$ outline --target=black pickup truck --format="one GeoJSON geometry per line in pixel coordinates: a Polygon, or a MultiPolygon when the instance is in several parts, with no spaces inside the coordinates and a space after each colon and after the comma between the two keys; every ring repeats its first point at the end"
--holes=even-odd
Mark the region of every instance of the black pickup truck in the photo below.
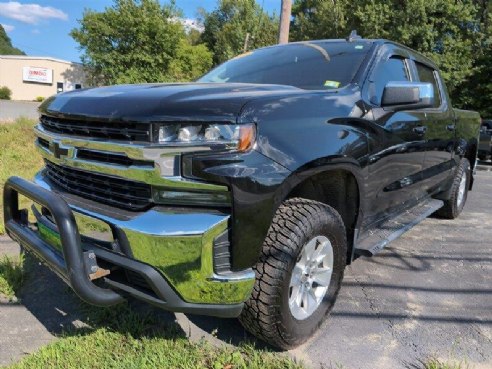
{"type": "Polygon", "coordinates": [[[361,256],[371,256],[382,250],[387,244],[434,212],[445,218],[455,218],[461,213],[474,178],[480,122],[478,113],[453,109],[440,73],[432,61],[393,41],[352,38],[345,40],[309,41],[265,48],[250,52],[224,63],[194,83],[129,85],[97,88],[64,93],[48,99],[41,105],[36,144],[46,163],[33,182],[11,176],[4,188],[5,226],[9,235],[38,257],[72,287],[82,299],[94,305],[109,306],[131,296],[171,311],[239,318],[246,329],[271,344],[284,349],[295,347],[314,333],[332,307],[339,291],[346,265],[361,256]],[[19,209],[18,195],[34,200],[32,209],[19,209]]]}

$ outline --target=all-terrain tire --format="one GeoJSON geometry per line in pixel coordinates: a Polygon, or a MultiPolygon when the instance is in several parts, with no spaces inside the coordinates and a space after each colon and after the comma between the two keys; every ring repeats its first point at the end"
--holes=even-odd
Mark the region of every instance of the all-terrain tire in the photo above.
{"type": "Polygon", "coordinates": [[[452,183],[450,191],[451,195],[449,199],[444,201],[444,206],[436,212],[437,216],[447,219],[454,219],[458,217],[462,211],[467,199],[469,185],[470,183],[470,164],[467,158],[462,158],[455,172],[455,176],[452,183]],[[464,192],[460,198],[460,187],[463,183],[463,180],[465,185],[464,192]]]}
{"type": "Polygon", "coordinates": [[[298,198],[293,198],[286,201],[280,206],[275,215],[263,245],[259,260],[255,267],[256,279],[252,295],[246,303],[239,320],[246,329],[254,335],[272,345],[282,349],[289,349],[297,346],[306,341],[319,327],[333,306],[339,291],[346,263],[347,248],[346,233],[343,221],[338,213],[331,207],[320,202],[298,198]],[[324,236],[330,241],[333,251],[333,271],[326,294],[318,307],[308,318],[301,320],[294,318],[289,307],[289,285],[292,272],[304,245],[316,236],[324,236]]]}

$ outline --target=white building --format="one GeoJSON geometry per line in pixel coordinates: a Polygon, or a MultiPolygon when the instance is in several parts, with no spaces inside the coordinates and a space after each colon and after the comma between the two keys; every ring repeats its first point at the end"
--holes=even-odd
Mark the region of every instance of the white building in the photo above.
{"type": "Polygon", "coordinates": [[[0,87],[7,86],[12,92],[11,100],[34,100],[39,97],[46,98],[59,92],[67,91],[84,87],[85,80],[83,70],[81,64],[49,57],[40,57],[17,55],[0,55],[0,87]]]}

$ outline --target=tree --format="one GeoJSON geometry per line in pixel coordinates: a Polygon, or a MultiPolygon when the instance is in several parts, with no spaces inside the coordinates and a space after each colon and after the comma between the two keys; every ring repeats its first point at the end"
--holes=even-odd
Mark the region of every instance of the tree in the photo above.
{"type": "Polygon", "coordinates": [[[457,91],[457,87],[466,81],[473,72],[472,68],[475,57],[473,45],[479,34],[476,8],[471,0],[456,1],[452,0],[408,0],[403,2],[398,0],[363,0],[355,2],[344,0],[296,0],[293,10],[293,35],[297,40],[347,37],[352,29],[357,29],[359,33],[366,38],[384,38],[399,42],[422,53],[435,61],[440,68],[452,94],[457,91]]]}
{"type": "Polygon", "coordinates": [[[483,118],[492,118],[492,81],[490,77],[492,73],[492,3],[487,0],[475,0],[478,11],[479,28],[480,32],[474,50],[476,56],[472,69],[473,73],[468,78],[460,87],[456,94],[455,101],[462,107],[466,109],[478,110],[483,118]]]}
{"type": "Polygon", "coordinates": [[[292,11],[293,21],[291,25],[291,39],[299,41],[316,39],[335,38],[343,38],[347,37],[351,28],[350,22],[355,22],[355,19],[351,19],[352,12],[350,13],[351,2],[347,0],[334,0],[330,1],[320,0],[296,0],[293,5],[292,11]]]}
{"type": "Polygon", "coordinates": [[[13,47],[11,40],[6,33],[5,30],[1,24],[0,25],[0,55],[25,55],[25,53],[17,48],[13,47]]]}
{"type": "Polygon", "coordinates": [[[455,92],[457,87],[461,84],[471,75],[474,58],[474,41],[478,35],[477,29],[476,10],[471,2],[442,0],[413,0],[405,2],[403,6],[394,5],[385,9],[374,9],[370,2],[356,11],[357,18],[366,25],[364,32],[370,38],[382,33],[385,38],[391,37],[395,40],[411,48],[418,50],[436,62],[440,68],[451,94],[455,92]],[[386,34],[372,25],[365,23],[370,19],[364,15],[371,11],[383,13],[389,21],[385,24],[386,34]]]}
{"type": "Polygon", "coordinates": [[[80,22],[80,28],[71,30],[71,36],[80,44],[80,48],[83,52],[82,61],[93,84],[108,84],[154,82],[187,81],[198,77],[211,67],[212,59],[211,54],[204,45],[190,45],[184,27],[179,20],[180,13],[172,2],[161,6],[158,0],[115,0],[113,6],[107,8],[102,12],[97,12],[90,10],[85,11],[80,22]]]}
{"type": "Polygon", "coordinates": [[[201,38],[201,32],[198,30],[194,28],[190,28],[187,32],[187,38],[190,44],[193,45],[197,45],[202,43],[201,38]]]}
{"type": "Polygon", "coordinates": [[[179,46],[175,57],[169,65],[169,71],[168,73],[171,79],[175,81],[184,81],[192,79],[195,79],[211,69],[212,65],[212,54],[204,44],[192,45],[186,40],[182,39],[179,46]]]}
{"type": "Polygon", "coordinates": [[[259,6],[255,0],[219,0],[217,8],[213,11],[209,13],[201,9],[201,21],[204,27],[204,31],[201,40],[214,52],[214,64],[219,64],[246,51],[269,45],[276,44],[279,23],[277,15],[270,16],[259,6]]]}

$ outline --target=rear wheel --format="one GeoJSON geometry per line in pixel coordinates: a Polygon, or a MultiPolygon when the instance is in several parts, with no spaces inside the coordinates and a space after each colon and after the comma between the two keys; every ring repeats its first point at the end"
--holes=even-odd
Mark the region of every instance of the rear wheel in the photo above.
{"type": "Polygon", "coordinates": [[[284,349],[290,349],[306,341],[318,328],[333,306],[340,287],[346,262],[347,247],[345,229],[342,219],[334,209],[324,203],[298,198],[285,201],[275,215],[263,246],[260,258],[255,268],[256,280],[252,296],[246,303],[240,319],[244,327],[253,334],[272,345],[284,349]]]}
{"type": "Polygon", "coordinates": [[[464,157],[457,168],[450,191],[451,191],[451,195],[450,199],[444,201],[444,206],[437,211],[437,215],[447,219],[454,219],[458,217],[462,211],[467,199],[469,185],[470,183],[470,162],[464,157]]]}

